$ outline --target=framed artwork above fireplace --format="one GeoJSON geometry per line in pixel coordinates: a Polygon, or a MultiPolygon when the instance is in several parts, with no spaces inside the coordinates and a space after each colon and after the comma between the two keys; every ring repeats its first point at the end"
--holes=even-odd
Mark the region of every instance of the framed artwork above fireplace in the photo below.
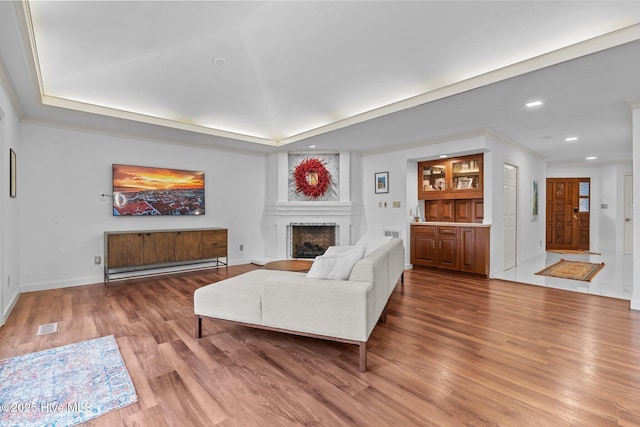
{"type": "Polygon", "coordinates": [[[301,154],[289,153],[288,158],[288,201],[340,201],[339,188],[339,168],[340,164],[339,153],[307,153],[301,154]]]}

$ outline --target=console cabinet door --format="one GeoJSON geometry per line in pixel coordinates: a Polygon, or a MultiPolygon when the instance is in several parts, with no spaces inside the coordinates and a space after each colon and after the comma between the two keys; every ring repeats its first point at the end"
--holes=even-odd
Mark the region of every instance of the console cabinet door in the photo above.
{"type": "Polygon", "coordinates": [[[227,229],[221,229],[219,230],[209,230],[203,231],[202,241],[203,243],[202,258],[206,259],[210,258],[227,257],[227,229]]]}
{"type": "Polygon", "coordinates": [[[175,233],[175,260],[178,261],[196,260],[202,258],[203,238],[201,231],[179,231],[175,233]]]}
{"type": "Polygon", "coordinates": [[[143,233],[126,233],[124,234],[119,234],[107,235],[108,242],[107,245],[107,260],[105,260],[109,268],[118,268],[144,265],[143,250],[143,233]]]}
{"type": "Polygon", "coordinates": [[[154,232],[152,233],[144,233],[144,241],[143,254],[144,264],[148,265],[157,264],[175,261],[175,232],[154,232]]]}

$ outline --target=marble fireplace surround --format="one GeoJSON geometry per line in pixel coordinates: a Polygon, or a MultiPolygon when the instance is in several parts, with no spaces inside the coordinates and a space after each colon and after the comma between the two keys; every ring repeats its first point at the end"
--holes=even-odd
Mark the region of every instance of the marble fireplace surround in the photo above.
{"type": "Polygon", "coordinates": [[[289,186],[288,153],[277,153],[277,200],[265,205],[265,249],[266,261],[277,259],[292,259],[291,248],[291,225],[310,224],[335,224],[336,228],[335,237],[337,245],[346,245],[353,244],[359,235],[362,212],[362,203],[351,201],[351,187],[350,182],[351,166],[351,157],[349,152],[340,152],[339,181],[339,201],[288,201],[289,186]]]}

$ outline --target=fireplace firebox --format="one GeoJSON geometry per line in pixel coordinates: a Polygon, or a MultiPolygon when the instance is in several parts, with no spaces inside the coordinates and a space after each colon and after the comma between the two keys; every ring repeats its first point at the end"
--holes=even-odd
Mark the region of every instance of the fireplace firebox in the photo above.
{"type": "Polygon", "coordinates": [[[336,244],[336,224],[291,224],[291,228],[290,232],[291,240],[290,253],[292,258],[314,258],[321,255],[326,251],[328,247],[336,244]]]}

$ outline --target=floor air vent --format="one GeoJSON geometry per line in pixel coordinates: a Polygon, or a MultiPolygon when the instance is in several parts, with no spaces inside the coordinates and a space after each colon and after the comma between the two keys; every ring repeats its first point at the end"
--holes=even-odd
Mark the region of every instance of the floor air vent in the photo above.
{"type": "Polygon", "coordinates": [[[51,323],[40,325],[38,328],[37,335],[41,335],[55,333],[58,331],[58,322],[53,322],[55,323],[51,323]]]}

